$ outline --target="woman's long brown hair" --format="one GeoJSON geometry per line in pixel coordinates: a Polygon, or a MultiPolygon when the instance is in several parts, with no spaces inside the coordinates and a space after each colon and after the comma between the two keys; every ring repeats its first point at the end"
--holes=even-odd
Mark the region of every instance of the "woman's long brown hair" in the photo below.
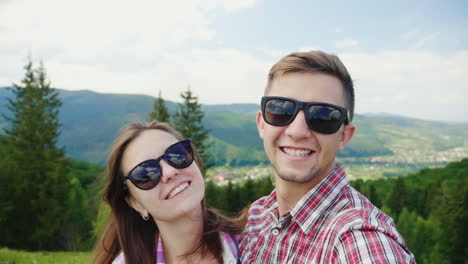
{"type": "MultiPolygon", "coordinates": [[[[109,156],[106,184],[103,195],[104,201],[110,205],[111,210],[107,224],[101,236],[96,243],[94,251],[93,263],[100,264],[111,263],[123,250],[126,263],[156,263],[156,239],[158,232],[157,225],[151,217],[148,221],[144,221],[138,213],[126,203],[125,196],[129,194],[125,188],[123,174],[121,170],[121,162],[122,156],[128,144],[146,130],[153,129],[161,130],[173,135],[179,140],[183,140],[182,136],[168,124],[153,121],[148,123],[135,122],[125,126],[115,140],[109,156]]],[[[219,236],[220,231],[236,234],[242,232],[242,227],[234,221],[220,214],[214,210],[208,209],[205,196],[202,201],[202,207],[204,219],[204,231],[200,242],[189,252],[183,256],[187,257],[194,253],[211,254],[217,259],[219,263],[223,263],[222,256],[222,243],[219,236]]],[[[196,163],[201,170],[203,165],[198,153],[194,147],[194,155],[196,163]]]]}

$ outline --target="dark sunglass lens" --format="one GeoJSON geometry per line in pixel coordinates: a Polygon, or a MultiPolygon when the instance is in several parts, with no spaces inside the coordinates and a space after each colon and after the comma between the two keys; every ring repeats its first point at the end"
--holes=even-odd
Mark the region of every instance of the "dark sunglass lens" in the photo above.
{"type": "Polygon", "coordinates": [[[342,122],[341,113],[339,110],[333,107],[320,105],[313,105],[307,109],[307,118],[308,122],[311,127],[311,129],[319,133],[326,134],[332,134],[337,132],[340,127],[342,122]]]}
{"type": "Polygon", "coordinates": [[[264,113],[265,121],[273,125],[286,125],[294,116],[296,105],[295,103],[287,100],[279,99],[273,99],[266,102],[265,107],[264,113]]]}
{"type": "Polygon", "coordinates": [[[139,165],[133,169],[130,175],[132,183],[136,186],[141,189],[146,190],[150,189],[154,187],[159,183],[161,176],[161,168],[156,160],[149,160],[139,165]]]}
{"type": "Polygon", "coordinates": [[[193,151],[190,144],[190,141],[186,140],[184,140],[172,146],[166,150],[166,154],[164,159],[172,166],[176,168],[185,168],[189,166],[190,166],[193,161],[193,151]]]}

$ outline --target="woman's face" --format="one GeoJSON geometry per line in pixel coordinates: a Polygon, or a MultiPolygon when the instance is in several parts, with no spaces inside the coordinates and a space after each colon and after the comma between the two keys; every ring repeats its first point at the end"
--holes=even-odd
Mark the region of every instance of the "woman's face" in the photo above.
{"type": "MultiPolygon", "coordinates": [[[[149,190],[143,190],[139,189],[130,181],[126,179],[126,185],[129,190],[129,194],[126,199],[128,204],[137,211],[141,213],[144,209],[149,212],[155,221],[171,221],[176,218],[188,215],[192,215],[201,211],[201,202],[203,198],[205,189],[202,175],[200,170],[195,162],[186,168],[180,169],[175,168],[168,164],[164,159],[159,162],[162,169],[162,176],[158,185],[149,190]]],[[[168,147],[179,141],[173,135],[161,130],[153,129],[143,131],[139,136],[129,143],[123,154],[122,159],[121,168],[124,175],[128,174],[130,170],[143,161],[150,159],[156,159],[162,155],[168,147]]]]}

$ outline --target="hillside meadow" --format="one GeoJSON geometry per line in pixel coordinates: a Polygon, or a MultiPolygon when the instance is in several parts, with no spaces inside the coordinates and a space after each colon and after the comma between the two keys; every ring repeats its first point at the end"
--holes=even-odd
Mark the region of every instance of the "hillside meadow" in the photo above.
{"type": "Polygon", "coordinates": [[[65,264],[77,264],[90,263],[91,253],[87,252],[49,252],[45,251],[37,252],[30,252],[18,250],[14,250],[5,248],[0,248],[0,264],[65,264]]]}

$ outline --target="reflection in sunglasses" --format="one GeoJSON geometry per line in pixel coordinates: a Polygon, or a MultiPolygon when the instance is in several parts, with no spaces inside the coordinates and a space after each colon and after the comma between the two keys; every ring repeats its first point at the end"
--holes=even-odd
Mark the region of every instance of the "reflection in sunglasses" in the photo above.
{"type": "Polygon", "coordinates": [[[268,111],[274,114],[289,114],[294,112],[295,108],[295,103],[288,101],[275,100],[271,100],[270,102],[269,100],[267,107],[268,107],[268,111]]]}
{"type": "Polygon", "coordinates": [[[341,116],[341,112],[331,107],[321,106],[311,106],[309,109],[308,113],[310,113],[311,117],[318,119],[319,118],[325,120],[340,120],[341,116]]]}
{"type": "Polygon", "coordinates": [[[153,171],[155,170],[151,171],[147,173],[147,177],[151,179],[155,179],[159,177],[160,175],[160,174],[155,172],[153,171]]]}
{"type": "Polygon", "coordinates": [[[157,168],[153,167],[147,167],[144,169],[148,172],[152,172],[157,170],[157,168]]]}

